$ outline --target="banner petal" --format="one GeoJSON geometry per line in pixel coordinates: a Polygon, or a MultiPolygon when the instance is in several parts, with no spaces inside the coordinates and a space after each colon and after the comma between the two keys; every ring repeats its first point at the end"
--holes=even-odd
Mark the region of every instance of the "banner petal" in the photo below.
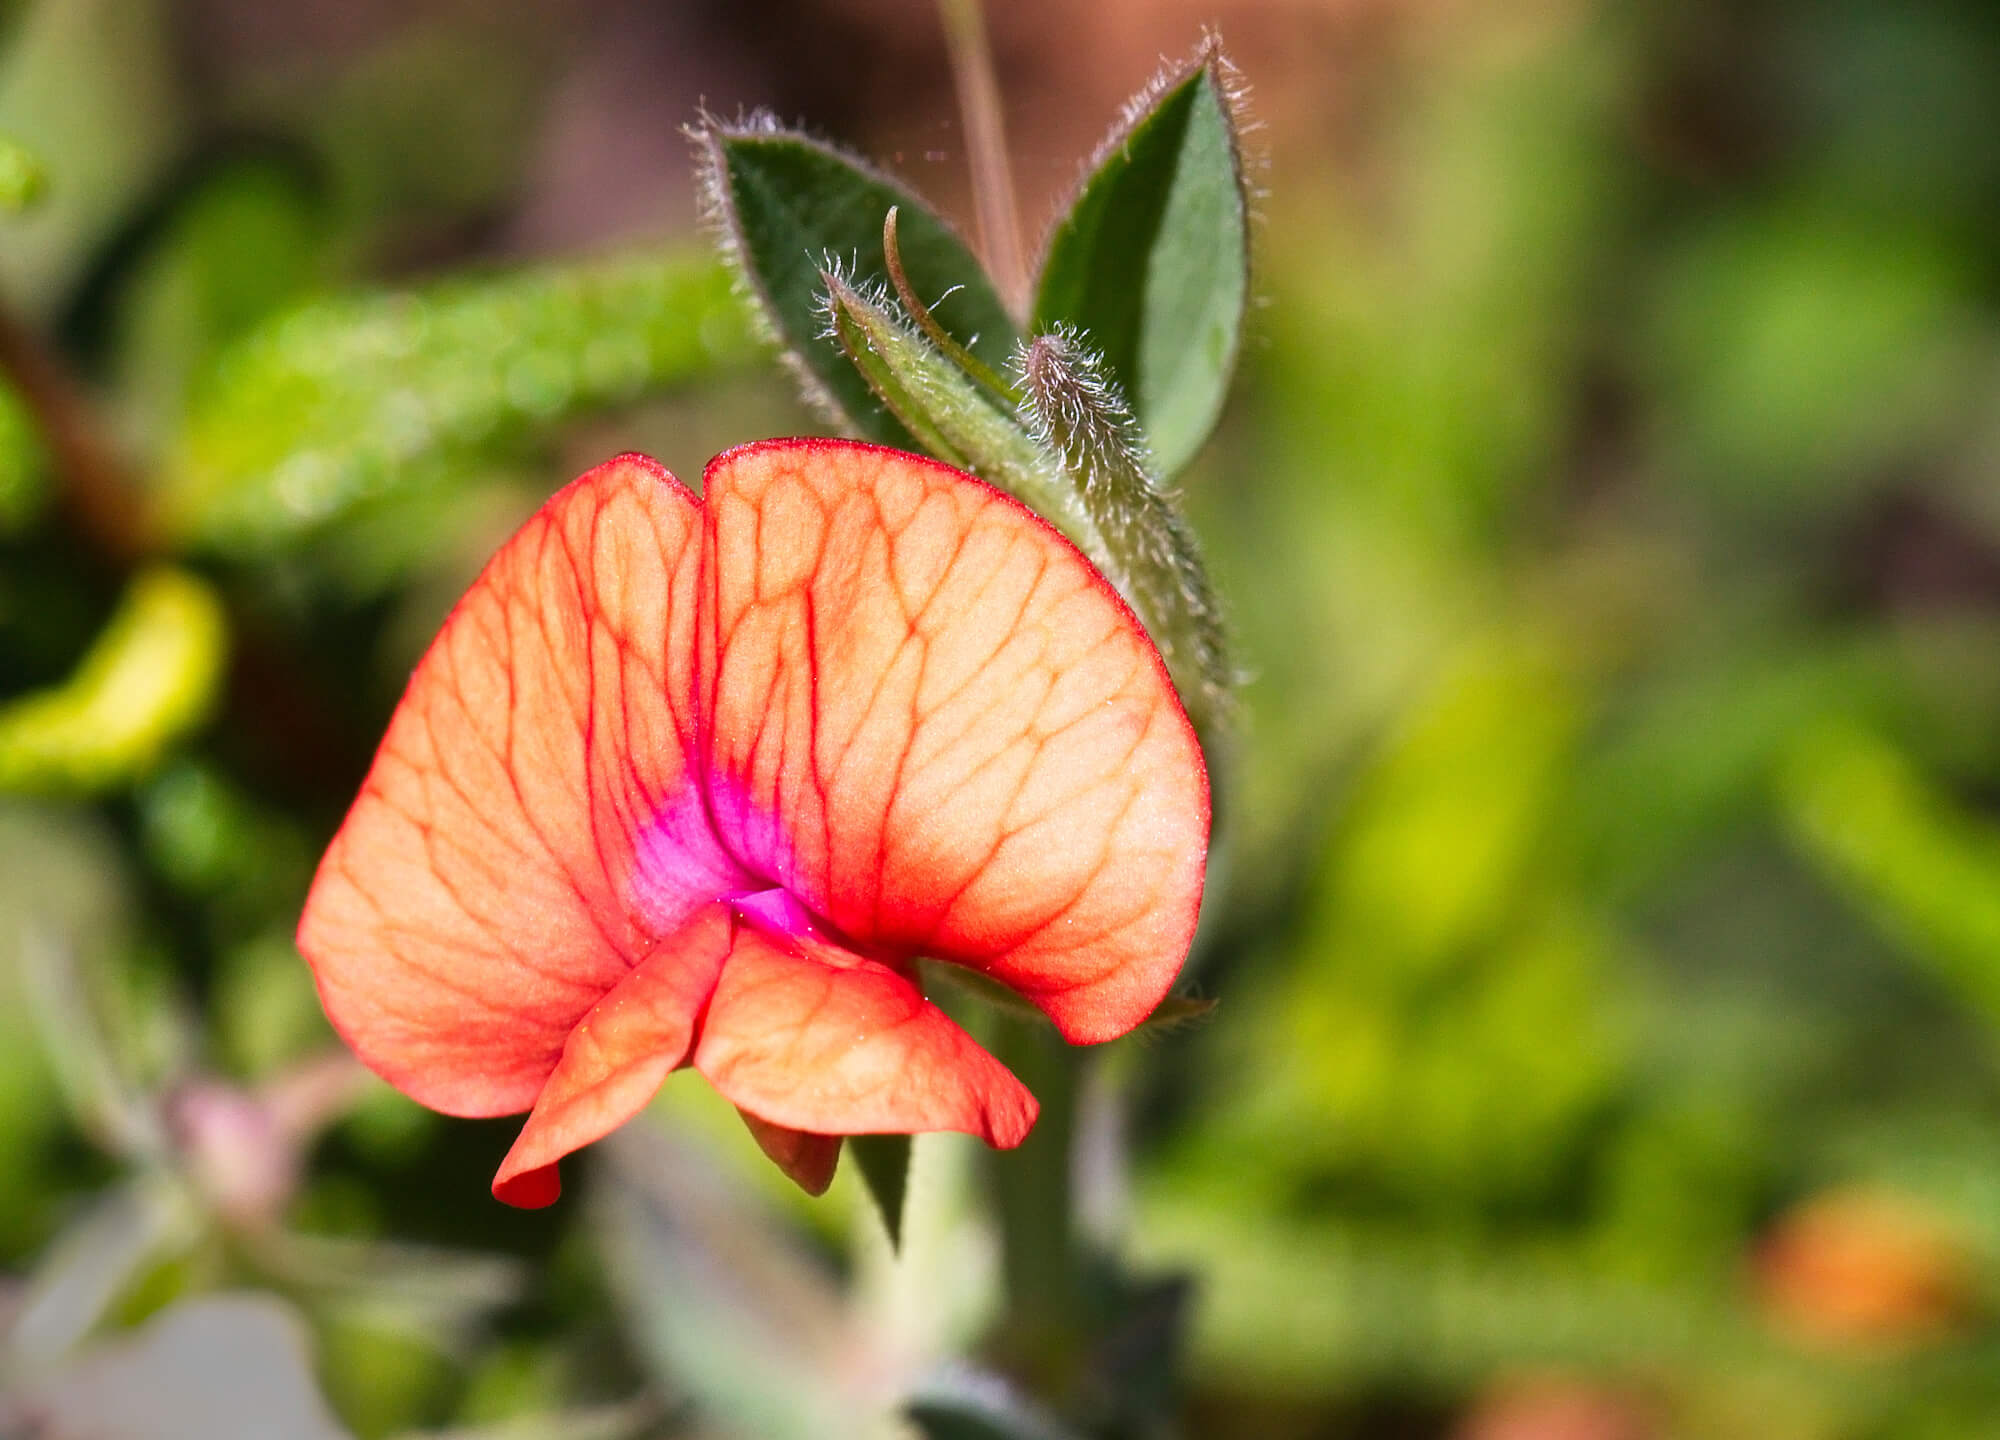
{"type": "Polygon", "coordinates": [[[1152,641],[1108,583],[1051,527],[1004,494],[938,463],[849,441],[770,441],[726,452],[704,476],[703,623],[696,644],[709,800],[723,842],[761,882],[781,886],[863,949],[949,960],[980,970],[1037,1003],[1071,1041],[1104,1041],[1137,1026],[1167,992],[1190,947],[1202,889],[1209,817],[1206,774],[1199,746],[1152,641]]]}
{"type": "Polygon", "coordinates": [[[320,864],[297,937],[330,1018],[364,1062],[421,1103],[455,1115],[492,1115],[524,1110],[536,1099],[578,1021],[693,910],[736,882],[705,821],[687,761],[695,723],[690,697],[699,529],[696,499],[655,461],[626,455],[588,473],[553,497],[485,568],[417,667],[354,807],[320,864]]]}

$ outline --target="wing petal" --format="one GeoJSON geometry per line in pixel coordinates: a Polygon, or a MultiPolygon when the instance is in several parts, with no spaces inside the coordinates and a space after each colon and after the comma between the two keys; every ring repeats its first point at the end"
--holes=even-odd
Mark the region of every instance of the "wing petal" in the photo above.
{"type": "Polygon", "coordinates": [[[488,1116],[527,1109],[556,1065],[573,1025],[697,907],[739,881],[715,843],[686,763],[694,730],[691,678],[700,528],[698,502],[656,462],[628,455],[593,470],[554,496],[485,568],[417,667],[356,802],[320,866],[298,932],[328,1015],[362,1060],[416,1100],[447,1113],[488,1116]]]}
{"type": "MultiPolygon", "coordinates": [[[[692,1063],[724,1097],[767,1126],[819,1136],[951,1130],[974,1134],[999,1147],[1011,1147],[1027,1136],[1038,1104],[1020,1082],[895,969],[812,937],[777,936],[747,922],[741,926],[708,1007],[692,1063]]],[[[768,1155],[772,1147],[752,1124],[768,1155]]]]}
{"type": "Polygon", "coordinates": [[[784,888],[862,947],[953,961],[978,969],[1032,999],[1072,1041],[1107,1040],[1132,1028],[1164,997],[1190,946],[1202,888],[1208,825],[1207,781],[1199,748],[1156,650],[1128,608],[1072,546],[1015,501],[970,477],[921,458],[842,441],[778,441],[739,448],[712,461],[704,481],[703,625],[697,642],[710,802],[723,841],[753,875],[784,888]]]}
{"type": "Polygon", "coordinates": [[[561,1193],[556,1161],[617,1128],[645,1108],[669,1073],[688,1057],[699,1015],[709,999],[734,938],[736,919],[726,905],[714,904],[699,911],[608,992],[569,1033],[558,1065],[543,1086],[520,1136],[503,1161],[492,1186],[496,1199],[528,1209],[551,1204],[561,1193]]]}

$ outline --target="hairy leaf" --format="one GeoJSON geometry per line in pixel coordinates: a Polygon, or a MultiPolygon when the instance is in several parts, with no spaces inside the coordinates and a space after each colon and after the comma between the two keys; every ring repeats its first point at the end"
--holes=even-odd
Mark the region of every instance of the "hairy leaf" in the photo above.
{"type": "Polygon", "coordinates": [[[1105,356],[1111,377],[1125,393],[1151,441],[1160,473],[1176,475],[1202,446],[1220,414],[1236,358],[1247,294],[1248,202],[1235,113],[1237,83],[1233,69],[1212,40],[1182,69],[1167,72],[1128,106],[1126,121],[1107,139],[1073,203],[1050,237],[1041,273],[1032,327],[1038,334],[1065,325],[1080,328],[1105,356]]]}
{"type": "Polygon", "coordinates": [[[1003,366],[1019,334],[978,261],[950,228],[902,185],[829,146],[761,119],[737,127],[711,123],[695,137],[711,216],[724,250],[764,324],[785,353],[810,396],[866,440],[911,449],[911,434],[877,404],[869,386],[834,346],[824,342],[821,270],[838,266],[858,290],[886,282],[883,222],[892,206],[899,211],[901,259],[910,282],[946,329],[989,367],[1003,366]]]}

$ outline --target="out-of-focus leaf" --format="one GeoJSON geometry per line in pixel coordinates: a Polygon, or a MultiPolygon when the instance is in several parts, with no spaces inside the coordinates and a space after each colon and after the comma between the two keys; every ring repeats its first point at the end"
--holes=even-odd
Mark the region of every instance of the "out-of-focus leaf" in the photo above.
{"type": "Polygon", "coordinates": [[[0,704],[0,791],[99,791],[126,784],[149,773],[165,750],[205,721],[223,677],[228,632],[221,602],[206,582],[183,570],[161,567],[144,572],[132,582],[116,614],[65,685],[0,704]]]}
{"type": "Polygon", "coordinates": [[[1838,1371],[1779,1346],[1744,1316],[1705,1294],[1675,1293],[1594,1276],[1581,1258],[1558,1250],[1490,1244],[1476,1251],[1448,1236],[1424,1238],[1328,1223],[1300,1225],[1213,1193],[1161,1191],[1141,1197],[1134,1248],[1147,1263],[1182,1266],[1204,1277],[1204,1302],[1195,1308],[1191,1373],[1215,1376],[1263,1395],[1326,1398],[1351,1394],[1372,1376],[1391,1375],[1451,1388],[1513,1366],[1607,1369],[1672,1366],[1680,1373],[1711,1371],[1770,1403],[1809,1404],[1838,1371]]]}
{"type": "Polygon", "coordinates": [[[87,983],[76,951],[70,941],[29,923],[21,940],[22,984],[38,1035],[76,1123],[96,1144],[126,1159],[157,1157],[165,1147],[159,1118],[138,1090],[103,1021],[104,1002],[87,983]]]}
{"type": "Polygon", "coordinates": [[[269,1295],[242,1293],[193,1299],[167,1310],[130,1339],[105,1344],[66,1371],[31,1386],[22,1408],[44,1440],[316,1440],[344,1440],[345,1435],[315,1384],[305,1329],[291,1309],[269,1295]]]}
{"type": "Polygon", "coordinates": [[[933,1373],[916,1387],[904,1406],[904,1414],[928,1440],[1072,1440],[1073,1433],[999,1376],[962,1368],[953,1368],[933,1373]]]}
{"type": "Polygon", "coordinates": [[[406,12],[402,23],[344,66],[307,114],[315,150],[325,159],[340,206],[351,223],[364,228],[393,227],[386,241],[393,246],[404,231],[489,215],[508,202],[520,184],[523,155],[533,148],[542,111],[538,92],[562,54],[562,45],[540,43],[537,12],[512,12],[472,6],[461,10],[406,12]]]}
{"type": "Polygon", "coordinates": [[[631,401],[748,358],[747,335],[723,270],[705,258],[675,254],[445,282],[427,290],[320,302],[274,318],[225,351],[196,393],[185,436],[171,456],[160,508],[171,535],[238,556],[263,554],[307,540],[364,501],[453,482],[475,458],[585,411],[631,401]]]}
{"type": "Polygon", "coordinates": [[[1800,653],[1766,644],[1739,656],[1703,652],[1697,665],[1664,677],[1629,701],[1619,723],[1578,761],[1579,858],[1593,881],[1621,898],[1638,892],[1700,856],[1719,838],[1765,814],[1773,773],[1800,732],[1830,716],[1859,713],[1886,716],[1907,710],[1912,682],[1906,653],[1879,638],[1859,644],[1843,637],[1800,653]]]}
{"type": "Polygon", "coordinates": [[[177,63],[167,7],[156,0],[38,0],[9,32],[4,62],[0,62],[0,130],[31,150],[54,177],[44,202],[0,226],[0,291],[38,321],[56,312],[91,259],[94,246],[117,225],[146,186],[170,161],[181,131],[182,109],[174,81],[177,63]]]}
{"type": "Polygon", "coordinates": [[[845,1148],[863,1176],[868,1191],[887,1232],[892,1249],[900,1244],[904,1208],[912,1155],[911,1137],[907,1135],[857,1135],[846,1138],[845,1148]]]}
{"type": "Polygon", "coordinates": [[[286,815],[254,799],[215,766],[189,758],[168,764],[138,793],[140,832],[148,860],[157,872],[186,894],[208,901],[222,936],[234,940],[280,921],[290,930],[316,858],[299,826],[286,815]]]}
{"type": "Polygon", "coordinates": [[[332,1038],[308,968],[299,955],[292,937],[292,925],[280,924],[230,948],[221,955],[213,983],[210,1010],[213,1042],[218,1061],[233,1074],[249,1081],[270,1075],[286,1063],[303,1058],[332,1038]]]}
{"type": "Polygon", "coordinates": [[[1339,1182],[1394,1194],[1403,1206],[1457,1210],[1544,1200],[1563,1179],[1569,1149],[1616,1096],[1630,1056],[1610,981],[1618,931],[1574,890],[1562,838],[1570,768],[1585,712],[1581,682],[1550,634],[1485,636],[1462,652],[1394,725],[1389,743],[1355,780],[1339,824],[1319,858],[1319,882],[1292,937],[1293,969],[1230,1007],[1232,1026],[1207,1033],[1223,1043],[1209,1088],[1213,1102],[1189,1149],[1207,1170],[1306,1188],[1339,1182]]]}
{"type": "Polygon", "coordinates": [[[365,1308],[342,1306],[321,1307],[315,1317],[315,1341],[326,1395],[341,1418],[361,1436],[379,1437],[405,1430],[441,1411],[454,1387],[456,1357],[448,1354],[430,1337],[393,1322],[386,1324],[365,1308]]]}
{"type": "Polygon", "coordinates": [[[33,419],[17,392],[7,386],[0,386],[0,540],[26,531],[39,516],[50,496],[46,453],[33,419]]]}
{"type": "Polygon", "coordinates": [[[344,1141],[372,1163],[385,1168],[407,1166],[430,1142],[443,1120],[437,1113],[424,1108],[385,1083],[366,1089],[340,1125],[344,1141]]]}
{"type": "Polygon", "coordinates": [[[0,211],[21,212],[39,202],[47,191],[47,171],[32,151],[9,136],[0,135],[0,211]]]}
{"type": "Polygon", "coordinates": [[[1379,950],[1378,966],[1409,965],[1425,971],[1446,965],[1505,922],[1555,815],[1566,762],[1582,718],[1575,680],[1564,673],[1554,645],[1524,640],[1476,644],[1437,681],[1435,688],[1404,716],[1390,745],[1360,780],[1327,863],[1320,912],[1323,922],[1355,934],[1358,951],[1379,950]]]}
{"type": "Polygon", "coordinates": [[[1804,733],[1789,753],[1779,779],[1780,797],[1795,844],[1840,890],[1851,895],[1878,924],[1992,1023],[2000,1024],[2000,828],[1966,811],[1889,741],[1861,727],[1830,722],[1804,733]]]}
{"type": "Polygon", "coordinates": [[[1375,978],[1357,974],[1371,953],[1329,936],[1312,937],[1308,962],[1335,971],[1301,975],[1266,998],[1246,999],[1250,1025],[1216,1078],[1218,1098],[1200,1145],[1217,1174],[1254,1162],[1263,1176],[1287,1176],[1303,1187],[1335,1177],[1392,1193],[1405,1205],[1446,1211],[1547,1200],[1572,1146],[1618,1095],[1630,1049],[1606,979],[1617,952],[1601,920],[1545,899],[1551,913],[1522,923],[1442,969],[1375,978]]]}
{"type": "Polygon", "coordinates": [[[1258,322],[1270,345],[1250,352],[1260,398],[1273,408],[1262,429],[1303,501],[1295,523],[1311,525],[1318,581],[1370,615],[1363,637],[1399,628],[1397,611],[1412,602],[1438,603],[1469,558],[1536,512],[1534,500],[1563,469],[1562,450],[1573,419],[1576,336],[1598,293],[1586,281],[1608,246],[1622,164],[1610,155],[1594,72],[1602,57],[1564,46],[1522,63],[1494,64],[1479,44],[1445,47],[1419,80],[1397,89],[1377,156],[1385,190],[1372,204],[1338,176],[1294,188],[1268,228],[1272,271],[1289,273],[1258,322]],[[1409,597],[1379,593],[1378,566],[1431,568],[1428,584],[1409,597]],[[1373,522],[1331,559],[1323,545],[1358,522],[1373,522]],[[1345,593],[1373,579],[1378,592],[1345,593]]]}
{"type": "Polygon", "coordinates": [[[125,864],[112,835],[91,816],[76,810],[11,802],[0,804],[0,1238],[17,1254],[46,1237],[44,1211],[57,1200],[50,1188],[50,1146],[64,1120],[65,1099],[37,1000],[31,997],[32,969],[69,956],[96,962],[129,947],[132,915],[125,864]]]}
{"type": "Polygon", "coordinates": [[[1102,144],[1080,191],[1052,234],[1042,268],[1032,329],[1038,333],[1074,325],[1103,353],[1113,378],[1132,403],[1163,476],[1176,475],[1203,445],[1220,414],[1234,367],[1248,291],[1248,196],[1239,149],[1235,71],[1212,39],[1185,66],[1165,73],[1127,106],[1127,117],[1102,144]]]}
{"type": "Polygon", "coordinates": [[[863,438],[904,449],[913,448],[910,434],[878,405],[861,375],[822,335],[821,270],[838,265],[852,286],[862,290],[887,284],[882,225],[890,208],[899,209],[899,248],[910,285],[948,332],[995,371],[1005,365],[1018,333],[987,276],[965,245],[923,202],[894,181],[839,151],[762,118],[734,127],[711,121],[696,137],[704,190],[721,243],[763,323],[793,363],[808,391],[863,438]]]}
{"type": "Polygon", "coordinates": [[[1658,387],[1668,405],[1667,432],[1689,451],[1689,473],[1732,506],[1767,510],[1847,502],[1889,461],[1948,432],[1966,406],[1984,403],[1968,326],[1969,278],[1965,261],[1917,226],[1856,224],[1843,214],[1782,211],[1737,219],[1694,237],[1667,269],[1652,340],[1658,387]]]}
{"type": "Polygon", "coordinates": [[[432,1347],[448,1352],[465,1350],[497,1311],[521,1299],[528,1280],[522,1263],[509,1257],[439,1247],[356,1240],[291,1232],[273,1232],[245,1240],[259,1262],[272,1276],[366,1318],[372,1328],[399,1330],[424,1337],[432,1347]]]}
{"type": "Polygon", "coordinates": [[[298,302],[312,287],[321,268],[325,203],[314,184],[290,155],[256,153],[219,157],[163,204],[165,213],[134,235],[122,264],[108,265],[101,279],[101,304],[117,308],[110,322],[111,364],[131,433],[155,451],[168,445],[184,416],[190,386],[218,349],[281,307],[298,302]]]}
{"type": "Polygon", "coordinates": [[[57,1239],[39,1261],[0,1353],[7,1379],[17,1382],[46,1378],[97,1325],[147,1264],[188,1245],[198,1233],[200,1222],[184,1191],[154,1175],[138,1179],[100,1195],[57,1239]]]}
{"type": "MultiPolygon", "coordinates": [[[[560,1349],[512,1337],[489,1347],[473,1366],[463,1394],[454,1411],[454,1419],[462,1426],[482,1427],[560,1407],[573,1382],[572,1367],[560,1349]]],[[[471,1437],[475,1430],[457,1432],[471,1437]]]]}
{"type": "MultiPolygon", "coordinates": [[[[521,1300],[528,1286],[525,1266],[512,1257],[470,1251],[265,1229],[238,1235],[251,1262],[283,1287],[308,1297],[320,1321],[327,1390],[342,1414],[364,1435],[379,1435],[403,1428],[432,1413],[452,1385],[454,1368],[465,1363],[490,1336],[496,1312],[521,1300]]],[[[368,1204],[365,1190],[356,1197],[368,1204]]]]}
{"type": "Polygon", "coordinates": [[[732,1431],[766,1440],[833,1440],[870,1434],[891,1396],[870,1397],[885,1375],[869,1371],[885,1362],[870,1356],[830,1278],[799,1251],[787,1233],[686,1150],[645,1125],[628,1125],[597,1147],[604,1160],[597,1193],[609,1276],[640,1352],[665,1387],[691,1395],[703,1414],[732,1431]]]}
{"type": "Polygon", "coordinates": [[[643,1396],[629,1402],[524,1415],[490,1424],[406,1433],[399,1440],[628,1440],[684,1434],[679,1428],[663,1429],[663,1406],[654,1398],[643,1396]]]}

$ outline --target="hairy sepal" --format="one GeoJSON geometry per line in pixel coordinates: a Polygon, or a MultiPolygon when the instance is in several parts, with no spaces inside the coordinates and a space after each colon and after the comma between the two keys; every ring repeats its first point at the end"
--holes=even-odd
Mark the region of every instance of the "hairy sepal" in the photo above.
{"type": "Polygon", "coordinates": [[[1100,356],[1075,331],[1063,329],[1040,336],[1018,354],[1015,365],[1026,395],[1023,413],[1040,448],[1057,456],[1104,552],[1106,573],[1126,597],[1158,646],[1190,717],[1211,751],[1227,726],[1232,682],[1223,623],[1192,533],[1156,477],[1147,439],[1100,356]]]}

